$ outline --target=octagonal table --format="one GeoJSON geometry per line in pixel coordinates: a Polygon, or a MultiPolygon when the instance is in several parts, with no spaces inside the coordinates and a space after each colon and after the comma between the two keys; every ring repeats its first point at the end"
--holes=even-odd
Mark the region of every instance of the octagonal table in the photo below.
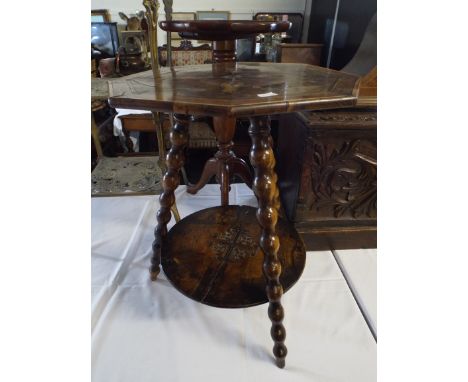
{"type": "MultiPolygon", "coordinates": [[[[195,20],[183,21],[172,20],[159,22],[161,29],[169,32],[178,32],[181,37],[185,39],[207,40],[212,41],[213,50],[212,57],[214,63],[237,62],[236,47],[236,39],[252,38],[258,34],[277,33],[285,32],[290,29],[291,25],[290,21],[280,21],[276,22],[247,20],[232,20],[228,21],[218,20],[195,20]]],[[[252,181],[252,175],[249,167],[243,159],[236,157],[235,153],[226,146],[220,146],[217,153],[205,163],[200,179],[194,184],[188,184],[186,189],[188,193],[195,194],[208,183],[214,175],[221,186],[221,205],[227,205],[228,194],[230,187],[230,180],[235,176],[240,177],[251,189],[252,181]]]]}
{"type": "MultiPolygon", "coordinates": [[[[284,290],[288,289],[299,279],[305,264],[305,247],[300,237],[292,225],[278,216],[280,202],[270,128],[269,115],[304,110],[348,107],[356,105],[359,81],[358,77],[327,69],[303,64],[245,63],[231,62],[168,68],[140,73],[111,81],[109,102],[113,107],[168,112],[174,113],[174,124],[171,134],[171,148],[167,156],[167,171],[164,177],[150,271],[152,280],[156,280],[161,264],[170,282],[181,292],[192,299],[212,306],[233,308],[250,306],[269,302],[268,314],[272,323],[271,334],[274,344],[273,351],[278,367],[284,367],[287,350],[284,343],[286,333],[282,323],[284,314],[281,299],[284,290]],[[223,200],[222,206],[206,209],[185,217],[168,232],[167,227],[175,199],[174,191],[179,184],[179,172],[184,162],[184,152],[188,139],[188,128],[191,115],[212,116],[216,135],[221,153],[230,153],[237,117],[250,117],[249,135],[252,141],[250,160],[255,172],[252,188],[258,200],[258,208],[228,205],[228,200],[223,200]]],[[[229,176],[226,168],[218,175],[222,178],[229,176]]]]}

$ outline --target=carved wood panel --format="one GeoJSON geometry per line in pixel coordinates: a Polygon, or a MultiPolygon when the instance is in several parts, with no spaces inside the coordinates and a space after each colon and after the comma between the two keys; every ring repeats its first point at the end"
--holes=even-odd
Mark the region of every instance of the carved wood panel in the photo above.
{"type": "Polygon", "coordinates": [[[308,112],[291,114],[280,118],[278,146],[278,168],[279,184],[285,215],[293,222],[303,238],[308,250],[315,250],[357,248],[374,248],[376,244],[377,200],[377,113],[375,108],[356,108],[325,111],[308,112]]]}
{"type": "Polygon", "coordinates": [[[361,139],[355,138],[341,139],[335,136],[331,139],[319,139],[313,136],[308,138],[302,175],[299,202],[304,204],[307,211],[317,217],[323,217],[363,219],[369,219],[376,218],[377,204],[377,167],[375,142],[369,139],[361,139]]]}

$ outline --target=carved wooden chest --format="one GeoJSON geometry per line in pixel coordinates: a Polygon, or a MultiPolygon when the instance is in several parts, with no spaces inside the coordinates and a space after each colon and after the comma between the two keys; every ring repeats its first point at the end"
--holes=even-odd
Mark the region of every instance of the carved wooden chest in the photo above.
{"type": "Polygon", "coordinates": [[[288,219],[294,222],[296,228],[301,234],[308,250],[360,248],[376,248],[377,212],[377,145],[376,141],[377,115],[375,108],[356,108],[327,111],[293,113],[281,116],[277,144],[277,171],[283,209],[288,219]]]}

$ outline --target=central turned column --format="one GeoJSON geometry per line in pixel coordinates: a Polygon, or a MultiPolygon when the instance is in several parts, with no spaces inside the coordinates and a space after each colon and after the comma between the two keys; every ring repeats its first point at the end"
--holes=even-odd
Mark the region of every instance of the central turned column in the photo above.
{"type": "Polygon", "coordinates": [[[189,137],[189,124],[192,117],[180,114],[174,114],[174,123],[170,134],[171,148],[167,155],[166,160],[167,167],[166,172],[163,178],[163,191],[159,199],[160,207],[157,213],[157,225],[154,234],[155,238],[152,245],[153,253],[151,260],[150,275],[152,281],[156,281],[157,277],[160,272],[161,254],[161,250],[167,235],[167,225],[171,218],[171,210],[175,203],[175,198],[174,191],[178,186],[180,181],[179,172],[184,164],[185,159],[184,150],[187,145],[189,137]]]}
{"type": "Polygon", "coordinates": [[[241,158],[236,157],[234,152],[232,151],[234,134],[236,125],[236,119],[232,117],[213,117],[214,129],[218,144],[218,150],[214,157],[208,160],[205,165],[199,181],[194,185],[187,185],[187,193],[194,194],[197,192],[214,176],[220,185],[221,195],[221,205],[225,206],[229,205],[230,178],[234,175],[239,176],[250,188],[252,184],[252,175],[248,166],[241,158]]]}
{"type": "MultiPolygon", "coordinates": [[[[221,206],[229,205],[230,180],[235,175],[239,177],[247,186],[251,188],[253,178],[250,170],[246,162],[240,158],[238,158],[232,150],[236,123],[236,119],[231,117],[213,117],[214,129],[218,144],[218,150],[214,157],[208,160],[205,165],[199,180],[195,185],[187,184],[187,192],[191,194],[195,194],[208,183],[211,178],[216,175],[216,181],[220,184],[221,194],[221,206]]],[[[236,40],[225,40],[223,41],[213,41],[213,73],[220,75],[225,74],[227,70],[235,70],[236,52],[235,46],[236,40]],[[215,65],[217,64],[227,64],[225,65],[215,65]]]]}
{"type": "Polygon", "coordinates": [[[227,40],[223,41],[213,41],[213,63],[232,62],[236,62],[236,50],[235,46],[236,40],[227,40]]]}

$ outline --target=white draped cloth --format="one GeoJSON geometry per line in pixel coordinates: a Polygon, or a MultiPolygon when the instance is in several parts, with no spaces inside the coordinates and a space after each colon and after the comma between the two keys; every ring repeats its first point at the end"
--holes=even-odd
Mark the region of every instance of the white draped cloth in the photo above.
{"type": "MultiPolygon", "coordinates": [[[[288,350],[285,369],[278,369],[273,362],[267,304],[243,309],[225,309],[210,307],[191,300],[174,289],[162,271],[156,282],[151,282],[148,273],[158,200],[153,196],[95,198],[92,202],[92,382],[207,381],[240,382],[281,381],[334,382],[343,381],[370,382],[376,380],[376,343],[360,309],[331,251],[308,252],[305,270],[300,280],[282,298],[285,311],[286,343],[288,350]]],[[[187,194],[183,185],[176,190],[177,204],[182,218],[200,209],[220,205],[219,185],[208,185],[195,196],[187,194]]],[[[372,315],[375,307],[373,292],[363,292],[364,298],[359,297],[359,290],[376,289],[371,276],[367,281],[354,280],[355,292],[372,315]]],[[[230,195],[231,204],[256,205],[256,199],[245,185],[233,185],[230,195]]],[[[353,267],[352,254],[345,260],[352,269],[349,273],[359,278],[359,264],[353,267]]],[[[364,274],[375,272],[372,261],[361,267],[364,274]]]]}
{"type": "Polygon", "coordinates": [[[120,118],[122,116],[134,114],[149,114],[152,112],[143,110],[123,109],[118,109],[118,108],[114,110],[116,110],[117,114],[114,118],[113,125],[113,132],[114,136],[119,137],[124,137],[122,122],[120,118]]]}

